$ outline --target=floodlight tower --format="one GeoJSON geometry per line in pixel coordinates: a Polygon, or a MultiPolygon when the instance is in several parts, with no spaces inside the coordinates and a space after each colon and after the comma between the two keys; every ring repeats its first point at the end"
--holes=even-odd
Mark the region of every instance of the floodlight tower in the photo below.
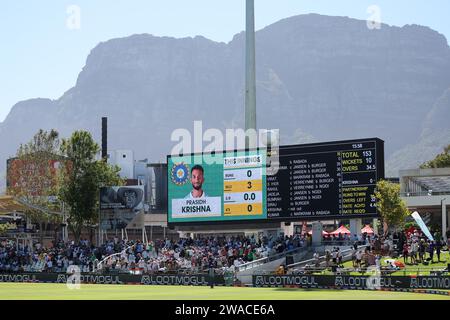
{"type": "MultiPolygon", "coordinates": [[[[256,130],[256,76],[255,53],[255,29],[254,6],[254,0],[246,0],[246,70],[245,115],[245,130],[253,129],[256,130]]],[[[247,136],[246,141],[246,148],[256,148],[256,141],[254,141],[247,136]]]]}

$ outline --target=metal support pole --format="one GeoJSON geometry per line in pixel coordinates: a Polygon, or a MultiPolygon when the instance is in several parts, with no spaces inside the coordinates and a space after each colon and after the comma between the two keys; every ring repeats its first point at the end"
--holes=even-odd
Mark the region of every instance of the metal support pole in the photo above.
{"type": "Polygon", "coordinates": [[[373,220],[373,228],[374,234],[378,235],[378,220],[379,219],[375,218],[373,220]]]}
{"type": "MultiPolygon", "coordinates": [[[[446,240],[446,239],[447,221],[446,203],[445,200],[447,199],[445,198],[441,200],[441,205],[442,223],[442,231],[441,238],[446,240]]],[[[435,239],[440,241],[442,239],[435,239]]]]}
{"type": "MultiPolygon", "coordinates": [[[[245,109],[245,130],[253,129],[256,130],[256,74],[255,51],[255,30],[254,7],[254,0],[246,0],[246,76],[245,109]]],[[[246,148],[255,148],[257,142],[247,136],[246,139],[246,148]]]]}
{"type": "Polygon", "coordinates": [[[66,242],[68,239],[68,231],[67,222],[67,218],[65,210],[65,204],[66,203],[62,202],[63,220],[63,231],[62,229],[63,242],[66,242]]]}
{"type": "Polygon", "coordinates": [[[315,246],[319,246],[322,244],[323,236],[323,226],[321,222],[319,221],[315,222],[313,222],[312,227],[312,244],[315,246]]]}
{"type": "Polygon", "coordinates": [[[350,219],[350,225],[351,239],[356,234],[358,238],[361,236],[362,223],[362,219],[350,219]]]}
{"type": "Polygon", "coordinates": [[[101,222],[101,218],[100,209],[99,207],[98,216],[98,236],[99,234],[98,241],[98,246],[101,246],[102,244],[102,242],[103,238],[102,240],[103,234],[102,236],[101,222]]]}

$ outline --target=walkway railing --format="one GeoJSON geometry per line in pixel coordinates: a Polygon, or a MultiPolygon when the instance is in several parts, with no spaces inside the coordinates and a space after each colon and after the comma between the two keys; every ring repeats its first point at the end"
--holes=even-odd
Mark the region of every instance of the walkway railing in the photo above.
{"type": "MultiPolygon", "coordinates": [[[[288,255],[292,254],[296,254],[306,250],[310,251],[318,248],[314,246],[302,246],[304,247],[299,247],[292,250],[287,251],[266,257],[243,264],[237,267],[237,271],[241,271],[251,269],[257,266],[273,261],[280,259],[288,255]]],[[[355,241],[347,240],[335,240],[331,241],[323,241],[319,248],[323,249],[327,246],[353,246],[355,241]]],[[[357,248],[365,248],[368,244],[362,244],[357,248]]],[[[342,251],[342,253],[347,252],[351,252],[351,249],[342,251]]],[[[309,260],[304,260],[307,262],[314,261],[314,258],[309,260]]],[[[304,262],[298,262],[292,265],[302,264],[304,262]]]]}
{"type": "MultiPolygon", "coordinates": [[[[316,262],[316,259],[307,259],[309,260],[299,261],[299,262],[287,265],[287,268],[293,268],[297,266],[305,265],[316,262]]],[[[342,256],[342,260],[348,260],[349,256],[351,257],[352,248],[351,248],[349,249],[348,249],[341,251],[342,256]]],[[[319,259],[319,261],[323,261],[320,263],[323,263],[326,258],[326,256],[320,256],[319,259]]],[[[357,247],[359,248],[357,249],[361,249],[366,247],[366,245],[362,245],[357,247]]]]}
{"type": "Polygon", "coordinates": [[[129,246],[125,248],[125,249],[120,252],[112,254],[106,257],[102,260],[96,265],[96,269],[100,269],[102,268],[102,264],[109,259],[115,256],[119,256],[123,254],[128,251],[128,249],[132,248],[133,247],[137,245],[135,244],[130,246],[129,246]]]}
{"type": "Polygon", "coordinates": [[[429,191],[415,192],[404,192],[400,194],[403,197],[407,197],[426,196],[433,196],[446,195],[450,195],[450,190],[447,191],[435,192],[434,191],[430,192],[429,191]]]}
{"type": "Polygon", "coordinates": [[[272,255],[249,262],[248,262],[237,267],[237,272],[241,271],[251,269],[257,266],[265,264],[285,257],[288,255],[300,253],[300,252],[308,249],[308,247],[304,246],[306,247],[300,247],[280,253],[272,255]]]}

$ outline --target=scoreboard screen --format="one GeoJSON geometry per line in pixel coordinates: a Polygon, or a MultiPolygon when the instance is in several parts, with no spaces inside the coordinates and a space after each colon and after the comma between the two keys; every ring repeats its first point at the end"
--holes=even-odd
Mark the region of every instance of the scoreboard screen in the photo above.
{"type": "Polygon", "coordinates": [[[179,157],[168,157],[168,223],[203,221],[261,220],[267,218],[266,197],[266,151],[257,151],[240,151],[215,154],[198,154],[179,157]]]}
{"type": "Polygon", "coordinates": [[[377,217],[375,193],[376,182],[384,177],[384,142],[377,138],[369,139],[286,146],[271,150],[261,149],[210,154],[195,154],[180,156],[168,156],[168,224],[188,224],[218,222],[261,222],[340,219],[371,217],[377,217]]]}
{"type": "Polygon", "coordinates": [[[383,142],[379,139],[364,140],[280,147],[279,152],[279,169],[276,175],[267,176],[267,213],[268,219],[281,219],[285,221],[305,219],[306,220],[317,220],[336,219],[377,216],[375,193],[376,182],[384,177],[384,151],[383,142]]]}

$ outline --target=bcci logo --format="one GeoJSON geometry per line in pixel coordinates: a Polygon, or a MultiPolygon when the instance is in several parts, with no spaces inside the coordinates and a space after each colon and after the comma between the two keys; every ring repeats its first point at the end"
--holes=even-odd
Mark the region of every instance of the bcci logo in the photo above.
{"type": "Polygon", "coordinates": [[[172,168],[171,174],[171,178],[172,182],[178,186],[181,186],[187,183],[189,179],[189,169],[188,165],[187,165],[182,162],[183,163],[174,164],[172,168]]]}

